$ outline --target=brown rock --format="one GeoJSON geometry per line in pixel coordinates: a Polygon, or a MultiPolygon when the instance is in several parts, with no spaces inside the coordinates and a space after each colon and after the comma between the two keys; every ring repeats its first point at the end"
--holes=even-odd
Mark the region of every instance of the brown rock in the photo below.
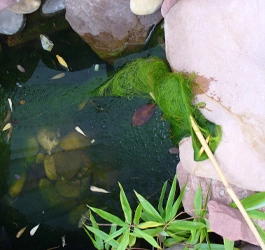
{"type": "Polygon", "coordinates": [[[143,48],[150,31],[152,27],[162,20],[162,17],[159,11],[147,16],[138,16],[132,13],[130,9],[130,2],[127,0],[112,1],[102,0],[96,2],[77,0],[76,1],[66,0],[66,18],[72,27],[90,46],[102,59],[110,63],[122,54],[126,54],[143,48]]]}
{"type": "Polygon", "coordinates": [[[209,201],[208,206],[209,215],[210,229],[222,236],[232,241],[243,240],[249,242],[253,244],[258,244],[254,236],[244,219],[239,210],[232,208],[221,203],[216,201],[209,201]]]}

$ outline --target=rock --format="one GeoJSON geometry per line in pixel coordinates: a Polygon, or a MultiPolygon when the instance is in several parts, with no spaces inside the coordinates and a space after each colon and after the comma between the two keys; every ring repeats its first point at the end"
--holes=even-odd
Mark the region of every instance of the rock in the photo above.
{"type": "Polygon", "coordinates": [[[171,8],[172,7],[174,6],[177,1],[178,0],[164,0],[162,5],[161,8],[161,13],[164,18],[165,16],[171,8]]]}
{"type": "MultiPolygon", "coordinates": [[[[263,107],[263,101],[265,97],[264,79],[265,71],[265,63],[264,59],[265,49],[265,22],[264,18],[265,12],[265,2],[257,0],[253,1],[249,0],[227,0],[220,2],[216,0],[205,0],[201,1],[178,1],[165,16],[165,34],[167,58],[173,71],[179,71],[194,72],[209,79],[209,85],[196,94],[194,103],[205,102],[207,106],[200,110],[208,120],[222,126],[223,136],[220,144],[215,152],[215,156],[223,171],[229,183],[233,184],[243,189],[258,191],[265,191],[265,175],[259,174],[264,172],[265,152],[265,111],[263,107]],[[258,11],[252,6],[259,6],[258,11]]],[[[180,157],[182,166],[196,176],[211,178],[220,180],[209,160],[198,162],[193,161],[193,151],[191,138],[184,138],[180,143],[180,157]]]]}
{"type": "Polygon", "coordinates": [[[1,0],[0,3],[0,11],[1,11],[11,6],[16,3],[18,2],[15,0],[1,0]]]}
{"type": "Polygon", "coordinates": [[[45,155],[43,154],[45,153],[38,153],[36,156],[35,162],[36,160],[36,164],[40,164],[43,163],[45,155]]]}
{"type": "Polygon", "coordinates": [[[48,154],[51,154],[52,149],[54,149],[58,144],[58,137],[57,133],[50,129],[46,128],[43,128],[39,130],[37,134],[37,139],[40,144],[43,148],[43,149],[47,150],[48,154]]]}
{"type": "Polygon", "coordinates": [[[82,154],[80,151],[67,151],[63,152],[59,152],[54,154],[54,157],[56,169],[57,173],[64,179],[69,180],[73,178],[84,165],[82,154]]]}
{"type": "Polygon", "coordinates": [[[16,4],[13,5],[8,9],[15,13],[20,14],[27,14],[31,13],[35,11],[39,8],[41,4],[41,0],[21,0],[16,3],[16,4]]]}
{"type": "Polygon", "coordinates": [[[163,0],[130,0],[130,8],[133,13],[137,15],[148,15],[153,13],[157,11],[161,6],[163,2],[163,0]]]}
{"type": "Polygon", "coordinates": [[[26,162],[30,164],[31,163],[33,163],[38,152],[40,147],[39,148],[39,144],[37,140],[34,136],[28,136],[26,140],[25,151],[24,149],[25,153],[24,153],[26,160],[26,162]]]}
{"type": "Polygon", "coordinates": [[[44,158],[44,166],[46,175],[48,179],[53,180],[57,180],[58,178],[58,176],[56,170],[54,156],[52,155],[46,155],[44,158]]]}
{"type": "Polygon", "coordinates": [[[74,198],[78,197],[80,193],[80,189],[81,185],[80,180],[76,179],[68,181],[66,180],[61,180],[56,182],[55,187],[58,192],[64,197],[70,198],[74,198]]]}
{"type": "Polygon", "coordinates": [[[6,9],[0,12],[0,34],[11,35],[12,35],[18,32],[24,28],[26,21],[23,14],[17,14],[7,9],[6,9]]]}
{"type": "Polygon", "coordinates": [[[13,198],[19,195],[20,193],[21,192],[26,180],[26,172],[22,172],[24,173],[20,174],[20,179],[18,180],[16,180],[10,185],[9,190],[9,195],[12,199],[13,198]]]}
{"type": "Polygon", "coordinates": [[[125,54],[142,49],[146,42],[146,40],[153,26],[163,19],[159,11],[147,16],[137,16],[131,12],[128,0],[114,1],[102,0],[94,2],[89,1],[75,0],[77,1],[66,0],[66,18],[74,30],[81,36],[84,41],[88,43],[93,50],[104,60],[111,63],[122,54],[125,54]]]}
{"type": "Polygon", "coordinates": [[[213,201],[209,201],[208,205],[207,205],[209,213],[210,230],[212,230],[216,233],[232,241],[243,240],[253,244],[259,245],[258,244],[253,234],[249,228],[243,217],[238,209],[231,208],[219,202],[213,201]]]}
{"type": "Polygon", "coordinates": [[[86,137],[82,135],[78,132],[74,130],[66,135],[59,141],[59,145],[62,149],[67,150],[72,150],[81,149],[85,147],[89,147],[91,144],[91,138],[88,136],[86,137]]]}
{"type": "Polygon", "coordinates": [[[42,11],[43,15],[48,15],[55,14],[64,10],[65,10],[65,0],[46,0],[42,6],[42,11]]]}

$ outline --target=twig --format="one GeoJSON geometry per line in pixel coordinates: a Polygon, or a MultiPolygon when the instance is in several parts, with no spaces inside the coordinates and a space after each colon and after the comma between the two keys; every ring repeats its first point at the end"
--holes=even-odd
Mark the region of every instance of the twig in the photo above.
{"type": "Polygon", "coordinates": [[[254,236],[262,249],[265,250],[265,245],[262,239],[253,223],[242,204],[233,190],[227,181],[221,169],[209,147],[204,138],[202,134],[193,117],[190,114],[190,119],[192,126],[193,129],[200,142],[211,162],[219,176],[222,182],[228,193],[237,206],[242,215],[247,223],[254,236]]]}

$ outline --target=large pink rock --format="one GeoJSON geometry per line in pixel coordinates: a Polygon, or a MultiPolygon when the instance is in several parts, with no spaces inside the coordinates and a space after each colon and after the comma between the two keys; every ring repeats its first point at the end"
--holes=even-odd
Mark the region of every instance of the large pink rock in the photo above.
{"type": "Polygon", "coordinates": [[[124,53],[128,53],[136,50],[142,49],[153,26],[157,24],[162,18],[160,10],[150,15],[144,16],[138,16],[132,13],[130,9],[130,1],[126,0],[113,1],[105,0],[94,1],[88,0],[66,0],[66,18],[72,27],[90,46],[101,58],[110,63],[112,63],[114,59],[119,57],[124,53]]]}
{"type": "MultiPolygon", "coordinates": [[[[205,102],[207,106],[200,110],[207,119],[222,126],[223,136],[220,144],[215,152],[215,156],[227,178],[228,182],[244,189],[259,191],[265,190],[265,91],[265,0],[202,0],[198,1],[190,0],[178,0],[165,16],[165,37],[167,58],[173,71],[180,71],[195,72],[210,79],[210,83],[195,96],[194,103],[205,102]]],[[[197,176],[219,179],[209,160],[198,162],[193,161],[193,151],[191,138],[184,138],[180,143],[180,157],[182,166],[193,174],[197,176]]]]}

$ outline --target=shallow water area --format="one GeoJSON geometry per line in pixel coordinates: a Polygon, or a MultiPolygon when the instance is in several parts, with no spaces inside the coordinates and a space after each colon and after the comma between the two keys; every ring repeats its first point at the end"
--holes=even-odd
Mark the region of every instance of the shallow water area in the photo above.
{"type": "Polygon", "coordinates": [[[90,249],[91,244],[89,238],[78,224],[84,217],[87,211],[86,204],[120,215],[118,180],[122,185],[133,208],[137,205],[133,189],[148,199],[153,204],[157,204],[162,186],[164,181],[173,177],[178,160],[177,155],[171,155],[168,150],[172,147],[169,137],[169,124],[164,120],[158,106],[151,121],[141,126],[131,126],[132,117],[136,109],[151,101],[146,99],[137,98],[131,99],[106,97],[102,98],[89,98],[87,93],[108,79],[126,62],[134,58],[154,55],[165,57],[162,47],[148,48],[139,53],[117,60],[113,66],[106,64],[96,56],[90,48],[79,39],[74,43],[72,39],[77,39],[71,30],[52,38],[55,45],[53,52],[43,51],[39,41],[34,41],[21,48],[7,50],[1,57],[1,62],[7,62],[1,70],[0,107],[0,117],[2,122],[10,108],[8,97],[12,102],[12,110],[10,120],[13,128],[8,141],[8,131],[2,131],[0,139],[1,155],[0,183],[1,183],[0,223],[14,249],[46,249],[58,246],[62,248],[61,237],[65,235],[68,249],[90,249]],[[56,60],[57,53],[68,63],[69,71],[62,67],[56,60]],[[105,189],[111,193],[93,192],[89,189],[91,185],[105,189]],[[29,235],[30,230],[40,222],[40,226],[33,236],[29,235]],[[28,224],[27,230],[17,239],[16,233],[28,224]],[[52,173],[46,169],[49,164],[56,169],[56,176],[52,173]],[[23,177],[25,182],[11,192],[14,183],[22,182],[23,177]],[[60,73],[65,74],[61,79],[50,79],[60,73]],[[41,138],[45,139],[49,146],[40,145],[41,138]],[[87,135],[82,135],[75,130],[77,126],[87,135]],[[16,65],[20,65],[25,69],[25,73],[19,71],[16,65]],[[75,141],[70,140],[74,135],[75,141]]]}

